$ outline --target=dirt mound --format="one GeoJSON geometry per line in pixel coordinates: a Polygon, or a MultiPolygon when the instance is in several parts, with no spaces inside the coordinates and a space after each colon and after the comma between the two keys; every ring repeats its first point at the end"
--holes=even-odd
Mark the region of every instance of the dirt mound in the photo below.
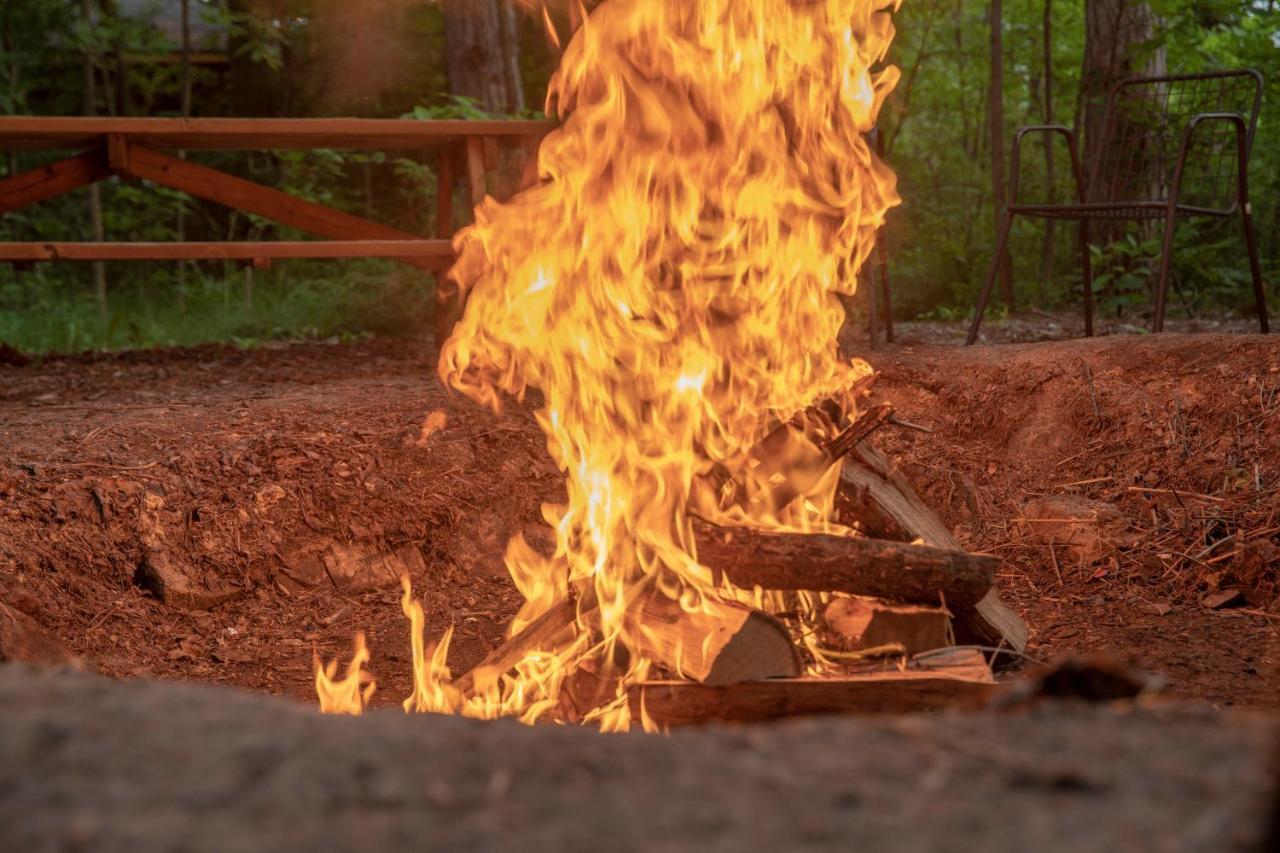
{"type": "Polygon", "coordinates": [[[1136,656],[1170,675],[1176,689],[1223,703],[1242,702],[1276,706],[1280,696],[1277,590],[1280,568],[1280,350],[1274,340],[1257,336],[1169,335],[983,348],[907,348],[873,358],[883,371],[882,393],[909,418],[935,426],[934,434],[897,433],[885,441],[903,469],[966,542],[1004,557],[1001,588],[1033,626],[1034,652],[1048,656],[1065,649],[1111,649],[1136,656]]]}
{"type": "MultiPolygon", "coordinates": [[[[559,499],[563,488],[528,406],[512,405],[500,418],[445,392],[435,379],[432,347],[370,340],[352,345],[293,345],[246,352],[217,348],[54,360],[23,367],[0,367],[0,595],[93,667],[109,675],[221,682],[311,699],[311,657],[346,654],[354,631],[367,629],[383,703],[407,696],[408,644],[395,577],[407,570],[425,604],[430,633],[459,626],[451,665],[465,670],[496,644],[520,600],[501,563],[506,542],[513,533],[538,529],[541,502],[559,499]]],[[[969,546],[1001,555],[1000,591],[1030,622],[1036,656],[1071,650],[1117,649],[1170,678],[1176,692],[1221,703],[1280,707],[1275,549],[1280,548],[1280,353],[1273,340],[1243,335],[1169,335],[984,348],[898,348],[870,356],[884,374],[878,390],[908,419],[933,425],[934,434],[892,433],[879,439],[969,546]],[[1084,506],[1095,515],[1064,520],[1048,515],[1084,506]]]]}

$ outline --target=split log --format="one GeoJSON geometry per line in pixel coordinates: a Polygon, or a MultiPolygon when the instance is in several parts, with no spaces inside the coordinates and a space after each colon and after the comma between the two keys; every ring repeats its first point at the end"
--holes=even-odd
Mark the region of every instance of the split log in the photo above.
{"type": "Polygon", "coordinates": [[[801,678],[737,683],[719,686],[670,681],[647,682],[628,689],[628,698],[633,719],[646,719],[663,728],[716,721],[762,722],[790,716],[836,714],[894,714],[980,707],[997,687],[981,654],[970,650],[956,650],[945,664],[903,671],[891,670],[828,678],[801,678]]]}
{"type": "Polygon", "coordinates": [[[951,626],[948,612],[940,608],[889,605],[871,599],[840,597],[830,601],[824,611],[824,619],[828,628],[846,650],[858,650],[896,644],[903,646],[908,654],[913,655],[951,645],[951,626]]]}
{"type": "MultiPolygon", "coordinates": [[[[842,470],[842,481],[861,492],[907,534],[933,547],[960,550],[961,546],[939,518],[923,503],[903,476],[893,469],[888,459],[878,450],[864,444],[853,449],[842,470]]],[[[1025,651],[1029,636],[1028,628],[1021,618],[1001,600],[995,591],[991,590],[974,605],[966,606],[948,602],[954,618],[956,635],[959,642],[1006,646],[1020,652],[1025,651]]]]}
{"type": "Polygon", "coordinates": [[[709,685],[720,685],[756,679],[798,676],[802,670],[798,653],[786,628],[773,617],[739,604],[708,597],[691,613],[682,608],[680,603],[656,593],[631,612],[628,631],[635,641],[635,651],[658,662],[682,677],[709,685]]]}
{"type": "Polygon", "coordinates": [[[798,590],[844,592],[908,603],[938,604],[942,593],[949,607],[972,607],[992,588],[996,558],[899,542],[822,534],[805,534],[717,527],[695,519],[694,528],[699,562],[716,572],[722,572],[738,587],[749,588],[756,586],[771,590],[798,590]]]}
{"type": "Polygon", "coordinates": [[[510,671],[530,654],[539,650],[556,649],[572,641],[576,631],[577,606],[572,600],[565,600],[554,606],[492,652],[469,672],[454,680],[453,684],[465,697],[473,692],[477,677],[497,677],[510,671]]]}
{"type": "MultiPolygon", "coordinates": [[[[628,630],[634,641],[632,650],[653,660],[685,678],[708,684],[723,684],[741,680],[797,676],[801,671],[800,657],[785,627],[775,618],[739,604],[708,597],[696,612],[687,612],[675,601],[655,592],[632,610],[628,630]]],[[[577,605],[567,600],[552,608],[491,653],[485,660],[453,683],[465,696],[474,690],[477,678],[494,677],[508,672],[533,651],[561,649],[573,640],[577,631],[577,605]]],[[[599,616],[596,604],[584,602],[583,613],[588,624],[599,616]]]]}

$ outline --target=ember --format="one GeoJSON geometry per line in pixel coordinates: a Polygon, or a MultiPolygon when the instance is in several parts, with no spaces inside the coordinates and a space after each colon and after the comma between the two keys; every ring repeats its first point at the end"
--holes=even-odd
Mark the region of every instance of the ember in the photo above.
{"type": "MultiPolygon", "coordinates": [[[[841,458],[893,414],[886,406],[859,416],[871,371],[867,363],[840,359],[835,338],[845,316],[837,294],[851,292],[887,209],[897,203],[894,176],[864,141],[899,73],[881,64],[893,36],[892,0],[650,2],[610,0],[584,21],[566,50],[547,103],[565,122],[539,150],[538,183],[504,205],[487,198],[460,239],[461,256],[451,275],[468,299],[466,313],[443,349],[439,370],[446,383],[486,406],[537,387],[546,401],[539,414],[551,455],[567,476],[568,502],[542,512],[555,533],[555,549],[543,555],[519,537],[509,544],[505,564],[526,600],[503,647],[468,676],[453,682],[445,665],[448,632],[430,655],[423,649],[422,612],[405,583],[405,611],[411,620],[415,684],[405,709],[535,720],[564,710],[566,686],[578,672],[591,673],[599,703],[581,717],[606,729],[655,728],[634,688],[657,676],[720,684],[782,676],[834,676],[846,666],[818,642],[823,607],[838,590],[929,602],[971,611],[990,589],[993,561],[902,544],[866,542],[833,518],[841,458]],[[743,533],[735,547],[733,526],[785,534],[743,533]]],[[[334,670],[316,672],[322,696],[348,698],[347,712],[359,713],[358,662],[343,684],[330,684],[334,670]]]]}

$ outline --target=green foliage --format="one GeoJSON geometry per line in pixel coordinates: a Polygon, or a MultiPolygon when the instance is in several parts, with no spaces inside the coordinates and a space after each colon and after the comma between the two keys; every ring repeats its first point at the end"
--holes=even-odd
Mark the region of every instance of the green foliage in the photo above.
{"type": "Polygon", "coordinates": [[[162,346],[184,346],[215,341],[233,341],[243,345],[278,339],[327,338],[335,335],[384,334],[417,334],[429,328],[432,287],[429,276],[413,271],[401,271],[384,262],[360,261],[340,266],[303,261],[264,272],[254,271],[246,284],[246,272],[229,265],[213,264],[189,270],[187,286],[181,296],[174,286],[174,266],[156,264],[137,282],[120,285],[112,292],[109,314],[102,316],[88,289],[48,273],[55,268],[42,266],[36,272],[0,279],[0,339],[25,351],[38,353],[162,346]]]}
{"type": "MultiPolygon", "coordinates": [[[[430,277],[387,262],[287,262],[253,276],[252,301],[246,300],[244,272],[224,264],[110,264],[107,312],[94,301],[88,265],[48,264],[24,275],[0,267],[0,339],[36,351],[359,333],[365,330],[416,332],[425,326],[432,302],[430,277]]],[[[907,0],[896,18],[898,35],[890,58],[904,74],[880,121],[905,204],[890,214],[888,233],[895,307],[902,316],[966,317],[988,263],[994,240],[987,103],[989,36],[986,0],[907,0]]],[[[192,0],[193,13],[221,34],[217,44],[197,44],[197,50],[226,50],[230,65],[192,68],[196,115],[359,115],[433,119],[493,118],[476,103],[447,93],[441,11],[432,0],[399,1],[395,38],[377,41],[378,51],[355,52],[359,67],[335,73],[329,58],[346,46],[345,16],[327,30],[316,22],[350,6],[331,0],[192,0]],[[342,92],[345,72],[366,70],[385,72],[371,88],[342,92]],[[253,13],[269,5],[271,17],[253,13]]],[[[94,55],[102,113],[115,91],[118,55],[160,55],[178,48],[147,13],[131,19],[110,13],[116,4],[93,0],[94,20],[84,21],[79,0],[10,0],[0,5],[0,113],[81,114],[86,53],[94,55]]],[[[275,152],[190,153],[190,159],[419,234],[433,232],[437,191],[433,153],[275,152]]],[[[1163,22],[1150,49],[1163,48],[1170,73],[1234,67],[1258,67],[1273,86],[1280,80],[1280,3],[1273,0],[1149,0],[1163,22]]],[[[210,205],[149,185],[112,179],[100,185],[108,240],[295,240],[303,235],[272,222],[210,205]]],[[[1178,226],[1170,312],[1244,310],[1251,302],[1238,221],[1189,221],[1178,226]]],[[[1042,0],[1004,0],[1006,140],[1019,125],[1041,123],[1043,112],[1042,0]]],[[[1147,310],[1161,236],[1158,224],[1132,227],[1113,242],[1093,248],[1101,311],[1128,314],[1147,310]]],[[[1042,274],[1043,223],[1020,222],[1012,237],[1017,301],[1049,307],[1080,301],[1079,261],[1073,224],[1059,224],[1049,278],[1042,274]]],[[[1280,282],[1280,94],[1266,96],[1253,152],[1252,193],[1263,258],[1271,282],[1280,282]]],[[[1055,121],[1072,126],[1077,113],[1084,39],[1083,2],[1054,1],[1052,55],[1055,121]]],[[[0,240],[85,240],[92,236],[86,190],[0,217],[0,240]]],[[[130,62],[126,105],[133,114],[176,115],[180,106],[181,70],[176,62],[130,62]]],[[[1023,198],[1067,200],[1074,192],[1062,139],[1029,139],[1023,151],[1023,198]],[[1054,145],[1055,182],[1049,187],[1043,145],[1054,145]]],[[[551,68],[538,19],[523,22],[521,64],[529,104],[540,104],[551,68]]],[[[0,159],[5,173],[33,168],[59,155],[24,152],[0,159]]]]}
{"type": "MultiPolygon", "coordinates": [[[[897,18],[898,34],[890,59],[903,69],[903,79],[881,118],[889,148],[887,158],[898,175],[903,207],[890,213],[888,226],[896,309],[907,317],[934,312],[941,304],[962,313],[970,310],[995,246],[987,105],[990,65],[986,2],[918,0],[904,4],[897,18]]],[[[1155,0],[1151,6],[1164,22],[1149,49],[1163,48],[1169,73],[1248,67],[1260,69],[1272,87],[1280,81],[1280,4],[1263,0],[1155,0]]],[[[1250,306],[1239,220],[1187,220],[1179,226],[1174,274],[1187,306],[1199,312],[1250,306]]],[[[1019,126],[1043,122],[1042,0],[1006,0],[1004,26],[1006,141],[1019,126]]],[[[1043,222],[1018,221],[1011,244],[1017,301],[1049,307],[1081,300],[1075,224],[1058,223],[1050,280],[1042,275],[1043,222]]],[[[1280,281],[1280,93],[1266,95],[1252,155],[1251,176],[1256,225],[1269,280],[1280,281]]],[[[1083,4],[1061,0],[1052,4],[1055,121],[1071,127],[1077,111],[1084,40],[1083,4]]],[[[1160,230],[1131,237],[1110,248],[1095,247],[1095,257],[1120,261],[1120,269],[1109,272],[1103,299],[1109,310],[1138,311],[1149,305],[1150,249],[1160,230]]],[[[1043,145],[1053,144],[1055,167],[1054,199],[1065,201],[1075,193],[1065,146],[1060,137],[1028,138],[1022,151],[1022,196],[1027,202],[1050,199],[1043,145]]]]}

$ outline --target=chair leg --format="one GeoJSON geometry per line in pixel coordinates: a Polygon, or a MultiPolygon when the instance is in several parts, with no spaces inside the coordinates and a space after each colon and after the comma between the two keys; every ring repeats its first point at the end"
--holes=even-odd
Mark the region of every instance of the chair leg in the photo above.
{"type": "Polygon", "coordinates": [[[1169,302],[1169,279],[1174,261],[1174,226],[1178,221],[1178,207],[1171,204],[1165,214],[1165,240],[1160,252],[1160,277],[1156,281],[1156,318],[1152,321],[1151,330],[1157,334],[1165,331],[1165,310],[1169,302]]]}
{"type": "Polygon", "coordinates": [[[888,258],[887,247],[883,244],[883,238],[877,248],[879,277],[881,290],[881,310],[884,322],[885,339],[887,343],[894,343],[893,316],[888,267],[888,258]]]}
{"type": "Polygon", "coordinates": [[[865,275],[865,283],[867,287],[867,308],[869,317],[868,326],[870,350],[877,350],[878,338],[879,307],[877,296],[876,282],[874,274],[869,269],[865,275]]]}
{"type": "Polygon", "coordinates": [[[985,281],[975,309],[975,314],[966,341],[966,346],[971,346],[976,342],[984,314],[1001,265],[1001,260],[1006,249],[1013,220],[1013,214],[1007,214],[1001,229],[995,252],[992,257],[985,281]]]}
{"type": "Polygon", "coordinates": [[[1166,212],[1162,254],[1155,300],[1155,313],[1152,332],[1157,333],[1163,332],[1171,270],[1172,253],[1176,220],[1176,207],[1170,205],[1166,212]]]}
{"type": "Polygon", "coordinates": [[[1262,334],[1269,334],[1269,323],[1266,304],[1265,287],[1263,280],[1256,238],[1251,212],[1251,205],[1246,201],[1240,205],[1245,239],[1249,260],[1255,299],[1255,303],[1262,334]]]}
{"type": "Polygon", "coordinates": [[[1094,333],[1094,313],[1095,313],[1090,245],[1090,223],[1087,217],[1080,221],[1080,242],[1082,258],[1082,282],[1085,316],[1085,331],[1086,337],[1092,337],[1094,333]]]}

